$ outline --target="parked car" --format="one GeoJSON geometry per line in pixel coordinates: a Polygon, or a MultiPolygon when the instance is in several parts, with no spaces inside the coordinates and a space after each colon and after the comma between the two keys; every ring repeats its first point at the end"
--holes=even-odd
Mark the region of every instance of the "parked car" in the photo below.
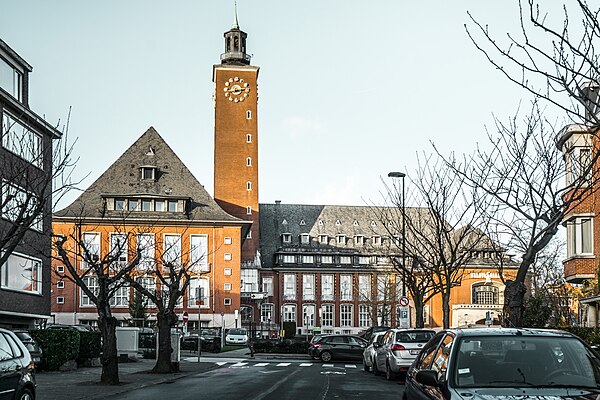
{"type": "Polygon", "coordinates": [[[32,359],[35,364],[38,365],[41,363],[43,352],[41,348],[37,342],[32,338],[28,331],[24,330],[13,330],[15,334],[24,345],[29,352],[32,359]]]}
{"type": "Polygon", "coordinates": [[[381,345],[381,340],[386,332],[377,332],[372,335],[370,341],[369,339],[368,345],[365,349],[363,353],[363,369],[368,372],[372,368],[377,348],[381,345]]]}
{"type": "Polygon", "coordinates": [[[334,359],[352,359],[361,360],[364,350],[367,346],[368,342],[361,337],[350,335],[337,335],[332,334],[323,337],[317,342],[311,345],[308,351],[310,356],[315,359],[320,358],[323,362],[328,362],[334,359]]]}
{"type": "Polygon", "coordinates": [[[77,325],[55,324],[48,324],[45,329],[73,329],[77,330],[81,332],[92,332],[97,330],[96,328],[90,325],[77,324],[77,325]]]}
{"type": "Polygon", "coordinates": [[[385,332],[392,328],[388,326],[372,326],[367,329],[359,334],[358,336],[363,338],[368,341],[369,341],[373,333],[380,332],[385,332]]]}
{"type": "Polygon", "coordinates": [[[373,364],[373,372],[376,376],[381,372],[385,372],[386,379],[391,380],[401,374],[405,374],[408,369],[426,343],[435,335],[435,331],[428,329],[390,329],[383,336],[381,345],[376,349],[375,360],[373,364]]]}
{"type": "Polygon", "coordinates": [[[309,343],[309,348],[308,352],[309,356],[314,359],[318,359],[319,358],[312,355],[311,354],[311,350],[310,350],[313,345],[317,343],[323,338],[329,335],[330,334],[317,334],[312,337],[310,342],[309,343]]]}
{"type": "Polygon", "coordinates": [[[35,386],[36,388],[34,365],[30,354],[25,346],[14,333],[8,330],[0,328],[0,398],[4,399],[27,400],[33,400],[35,397],[35,386]]]}
{"type": "Polygon", "coordinates": [[[403,399],[473,399],[518,398],[539,399],[543,398],[562,399],[597,399],[600,394],[600,356],[578,337],[566,332],[554,330],[500,328],[473,328],[469,329],[448,329],[437,334],[428,342],[408,371],[403,399]]]}
{"type": "Polygon", "coordinates": [[[226,344],[246,345],[249,339],[247,330],[244,328],[231,328],[227,333],[225,339],[226,344]]]}

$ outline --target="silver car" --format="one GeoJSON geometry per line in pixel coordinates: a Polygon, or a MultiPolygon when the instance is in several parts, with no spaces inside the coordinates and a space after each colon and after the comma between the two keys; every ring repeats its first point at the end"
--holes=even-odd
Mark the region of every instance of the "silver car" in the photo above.
{"type": "Polygon", "coordinates": [[[392,380],[400,374],[405,374],[412,363],[423,347],[434,335],[435,331],[428,329],[390,329],[383,336],[381,345],[377,348],[375,356],[375,362],[373,365],[373,373],[378,376],[380,372],[385,372],[386,379],[392,380]]]}
{"type": "Polygon", "coordinates": [[[372,368],[374,361],[377,348],[381,345],[381,340],[386,332],[377,332],[372,334],[369,341],[367,348],[363,351],[363,369],[368,372],[372,368]]]}

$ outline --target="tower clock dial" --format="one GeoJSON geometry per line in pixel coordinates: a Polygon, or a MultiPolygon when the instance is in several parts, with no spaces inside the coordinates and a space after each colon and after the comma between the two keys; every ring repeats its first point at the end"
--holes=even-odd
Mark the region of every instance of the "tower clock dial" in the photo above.
{"type": "Polygon", "coordinates": [[[241,78],[237,77],[233,77],[228,79],[225,83],[223,90],[225,95],[230,101],[235,102],[240,102],[245,100],[249,96],[250,90],[250,85],[241,78]]]}

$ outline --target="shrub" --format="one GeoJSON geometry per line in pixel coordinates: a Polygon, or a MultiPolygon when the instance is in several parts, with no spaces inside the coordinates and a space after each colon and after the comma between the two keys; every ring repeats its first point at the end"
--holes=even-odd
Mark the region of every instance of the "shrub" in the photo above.
{"type": "Polygon", "coordinates": [[[280,341],[274,341],[266,339],[257,341],[255,345],[255,351],[258,353],[272,353],[295,354],[306,354],[308,350],[309,343],[304,341],[298,341],[287,339],[280,341]]]}
{"type": "Polygon", "coordinates": [[[285,321],[284,323],[283,321],[284,337],[286,339],[292,339],[295,337],[296,331],[296,322],[292,321],[285,321]]]}
{"type": "Polygon", "coordinates": [[[600,346],[600,327],[587,327],[565,326],[560,326],[556,327],[551,327],[555,329],[560,329],[571,333],[577,336],[586,342],[590,345],[600,346]]]}
{"type": "Polygon", "coordinates": [[[80,340],[79,353],[77,359],[78,364],[82,364],[86,360],[100,357],[101,353],[101,332],[92,331],[86,332],[82,331],[79,332],[80,336],[80,340]]]}
{"type": "Polygon", "coordinates": [[[32,330],[31,335],[39,344],[43,351],[43,360],[41,368],[51,370],[58,370],[65,362],[77,359],[80,347],[80,332],[74,329],[51,329],[46,330],[32,330]]]}

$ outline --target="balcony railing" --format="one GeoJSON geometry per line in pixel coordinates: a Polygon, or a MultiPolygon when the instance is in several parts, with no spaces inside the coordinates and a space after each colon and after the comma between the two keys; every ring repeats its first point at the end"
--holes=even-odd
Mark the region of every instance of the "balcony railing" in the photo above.
{"type": "Polygon", "coordinates": [[[219,56],[221,61],[230,59],[234,59],[246,61],[248,64],[251,60],[251,55],[241,52],[225,52],[227,53],[223,53],[219,56]]]}

